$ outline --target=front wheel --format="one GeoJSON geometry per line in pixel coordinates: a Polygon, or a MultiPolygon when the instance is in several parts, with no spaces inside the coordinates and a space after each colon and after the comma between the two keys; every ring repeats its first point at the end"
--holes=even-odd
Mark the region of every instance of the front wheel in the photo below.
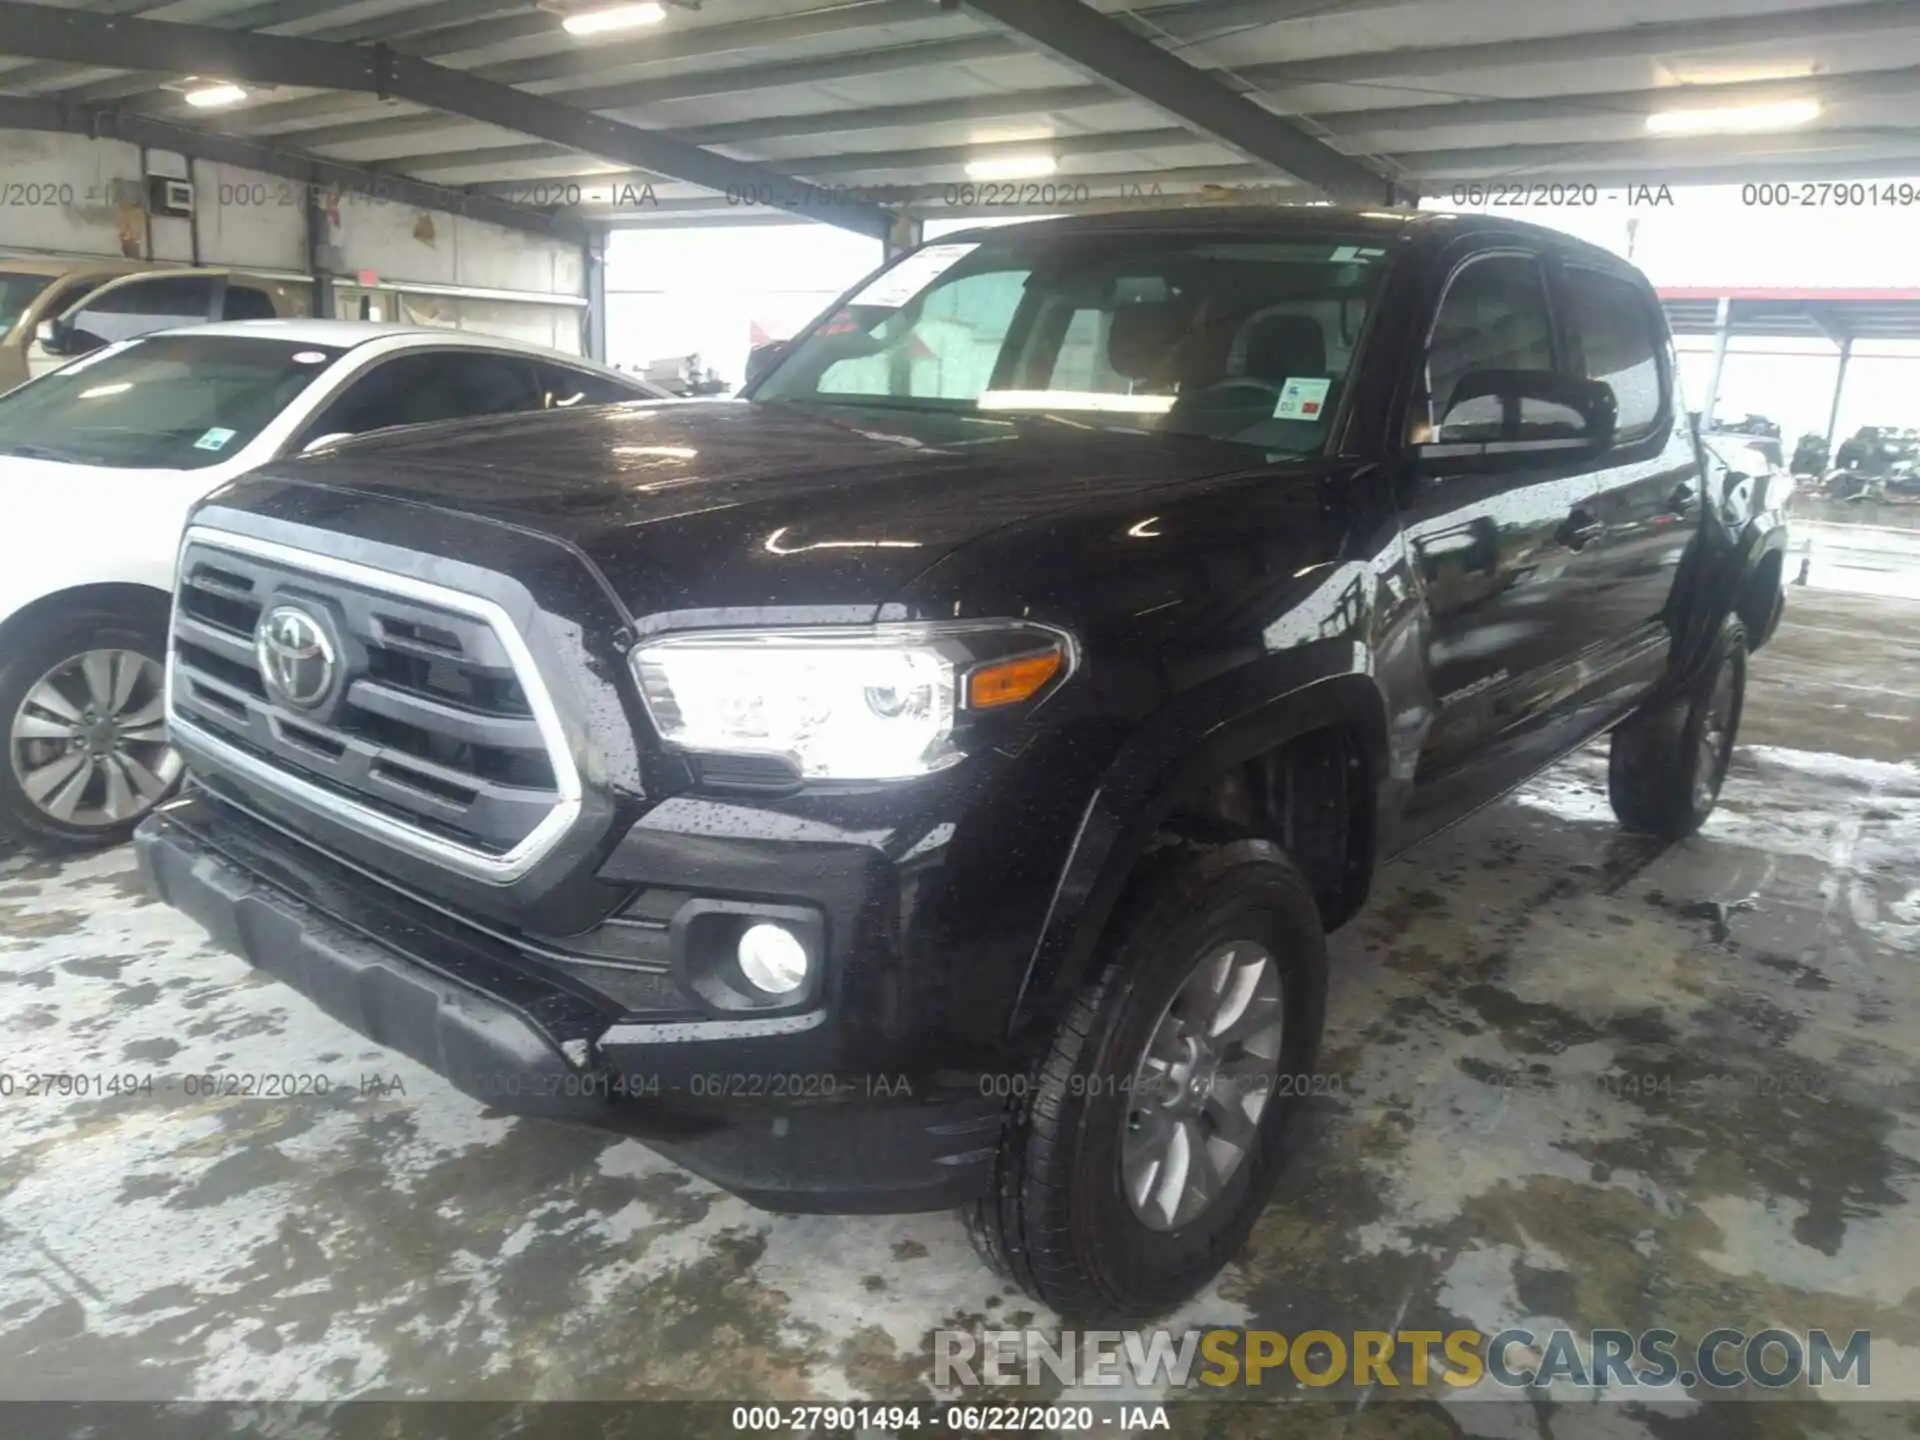
{"type": "Polygon", "coordinates": [[[1628,829],[1677,840],[1695,833],[1712,813],[1728,770],[1742,713],[1749,652],[1745,627],[1735,618],[1724,622],[1708,661],[1688,688],[1627,718],[1612,734],[1609,762],[1609,796],[1617,818],[1628,829]]]}
{"type": "Polygon", "coordinates": [[[173,790],[182,772],[181,760],[168,744],[164,714],[164,619],[92,610],[60,612],[34,620],[9,640],[0,676],[0,835],[40,849],[84,849],[123,842],[141,819],[173,790]]]}
{"type": "Polygon", "coordinates": [[[1292,860],[1261,841],[1175,852],[1138,883],[1107,945],[1105,966],[1070,1008],[1003,1133],[991,1192],[968,1214],[969,1228],[987,1259],[1035,1298],[1071,1321],[1139,1320],[1163,1314],[1201,1290],[1240,1249],[1272,1190],[1312,1077],[1324,1016],[1327,967],[1324,935],[1315,898],[1292,860]]]}

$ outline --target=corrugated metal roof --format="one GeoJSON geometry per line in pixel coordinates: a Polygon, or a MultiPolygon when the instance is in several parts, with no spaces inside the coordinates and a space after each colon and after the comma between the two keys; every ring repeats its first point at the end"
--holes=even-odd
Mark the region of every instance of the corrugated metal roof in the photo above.
{"type": "MultiPolygon", "coordinates": [[[[1093,8],[1382,174],[1433,194],[1462,179],[1570,181],[1609,185],[1727,179],[1920,175],[1920,5],[1911,0],[1535,0],[1196,0],[1155,4],[1094,0],[1093,8]],[[1652,111],[1804,99],[1823,107],[1814,122],[1785,132],[1687,138],[1648,135],[1652,111]]],[[[920,0],[708,0],[697,9],[674,3],[663,24],[581,40],[528,1],[314,3],[310,0],[86,0],[59,8],[187,22],[222,30],[383,46],[855,195],[883,186],[886,199],[935,215],[1076,206],[1191,194],[1204,184],[1285,185],[1288,176],[967,8],[920,0]],[[998,207],[963,189],[968,158],[996,146],[1003,153],[1046,148],[1058,158],[1057,188],[998,207]]],[[[243,105],[214,113],[189,109],[163,75],[0,58],[0,93],[110,109],[270,140],[276,147],[535,204],[533,181],[579,182],[582,217],[641,223],[754,209],[727,195],[494,125],[368,94],[258,86],[243,105]],[[652,184],[651,203],[616,205],[608,177],[652,184]]]]}

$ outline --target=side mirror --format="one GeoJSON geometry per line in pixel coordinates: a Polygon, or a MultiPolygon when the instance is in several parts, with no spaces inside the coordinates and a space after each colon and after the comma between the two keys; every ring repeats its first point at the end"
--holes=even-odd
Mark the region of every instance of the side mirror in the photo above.
{"type": "Polygon", "coordinates": [[[299,453],[304,455],[332,445],[339,442],[353,438],[353,432],[341,432],[326,433],[301,446],[299,453]]]}
{"type": "Polygon", "coordinates": [[[745,368],[745,383],[751,385],[774,367],[789,348],[790,341],[772,341],[750,349],[745,368]]]}
{"type": "Polygon", "coordinates": [[[77,343],[80,337],[71,321],[57,317],[40,321],[36,329],[36,338],[42,350],[49,355],[64,357],[74,356],[96,347],[77,343]]]}
{"type": "Polygon", "coordinates": [[[1438,444],[1537,442],[1556,449],[1603,450],[1612,443],[1617,424],[1617,398],[1608,383],[1549,372],[1513,370],[1471,370],[1456,384],[1434,440],[1438,444]]]}
{"type": "Polygon", "coordinates": [[[107,341],[81,328],[64,315],[50,321],[40,321],[33,334],[48,355],[59,355],[63,359],[86,353],[105,345],[107,341]]]}

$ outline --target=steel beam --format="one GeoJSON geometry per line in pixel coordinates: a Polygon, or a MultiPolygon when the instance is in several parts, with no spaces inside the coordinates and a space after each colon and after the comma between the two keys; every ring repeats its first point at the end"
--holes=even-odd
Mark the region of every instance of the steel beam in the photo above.
{"type": "MultiPolygon", "coordinates": [[[[818,135],[856,134],[878,129],[909,128],[1016,117],[1029,118],[1055,111],[1116,104],[1116,97],[1104,86],[1069,86],[861,109],[835,108],[823,111],[701,126],[675,132],[689,144],[735,146],[770,138],[795,139],[818,135]]],[[[451,152],[463,164],[475,159],[513,161],[552,157],[564,152],[550,145],[508,145],[450,152],[443,149],[382,158],[378,163],[404,171],[413,166],[447,161],[451,152]]],[[[321,144],[331,143],[323,132],[306,132],[306,137],[319,133],[321,144]]]]}
{"type": "MultiPolygon", "coordinates": [[[[1650,182],[1672,177],[1691,166],[1725,165],[1727,149],[1723,137],[1667,137],[1609,142],[1575,141],[1397,152],[1395,158],[1415,174],[1453,178],[1496,177],[1504,180],[1553,179],[1585,181],[1593,170],[1639,166],[1642,177],[1650,182]]],[[[1865,159],[1910,160],[1920,138],[1884,128],[1818,128],[1742,138],[1753,179],[1771,179],[1765,168],[1775,160],[1787,158],[1849,160],[1865,159]]]]}
{"type": "MultiPolygon", "coordinates": [[[[1463,101],[1314,113],[1307,118],[1332,140],[1377,151],[1393,151],[1395,138],[1435,129],[1613,116],[1641,118],[1655,109],[1685,105],[1711,106],[1805,97],[1814,81],[1768,81],[1714,83],[1509,100],[1463,101]]],[[[791,139],[819,135],[855,135],[874,130],[946,125],[1114,104],[1115,96],[1104,86],[1067,86],[852,110],[836,109],[695,127],[676,132],[684,142],[706,146],[739,146],[770,138],[791,139]]],[[[427,151],[385,157],[374,163],[405,173],[417,168],[520,163],[570,155],[559,146],[508,142],[476,148],[427,151]]],[[[1817,92],[1829,106],[1874,99],[1907,97],[1920,90],[1920,67],[1907,67],[1820,77],[1817,92]]],[[[300,134],[303,144],[324,144],[351,139],[354,125],[300,134]]],[[[445,130],[448,122],[438,117],[407,117],[445,130]]]]}
{"type": "Polygon", "coordinates": [[[39,98],[0,96],[0,128],[86,135],[93,138],[113,139],[319,186],[459,215],[523,232],[579,240],[587,228],[574,218],[515,205],[488,196],[462,191],[144,117],[74,107],[39,98]]]}
{"type": "MultiPolygon", "coordinates": [[[[1800,13],[1758,15],[1728,20],[1664,22],[1518,41],[1408,48],[1239,67],[1235,75],[1282,102],[1300,86],[1509,65],[1686,52],[1702,53],[1805,38],[1817,33],[1874,33],[1911,23],[1903,0],[1875,0],[1800,13]]],[[[581,109],[620,111],[664,101],[961,64],[1012,53],[1019,48],[1004,35],[994,34],[786,62],[718,69],[582,89],[565,86],[553,92],[581,109]]],[[[1355,135],[1377,128],[1420,128],[1428,124],[1493,123],[1581,113],[1583,96],[1559,95],[1543,99],[1472,101],[1335,112],[1314,117],[1340,134],[1355,135]]],[[[1240,27],[1370,9],[1396,0],[1352,0],[1335,10],[1321,0],[1232,0],[1228,3],[1156,7],[1128,17],[1138,29],[1186,40],[1201,38],[1237,21],[1240,27]]],[[[320,146],[444,131],[448,122],[434,115],[400,115],[341,122],[299,137],[301,145],[320,146]]],[[[324,97],[258,106],[240,112],[254,129],[337,115],[338,99],[324,97]]],[[[1667,98],[1677,100],[1690,93],[1732,100],[1744,89],[1793,83],[1766,81],[1707,87],[1678,87],[1667,98]]],[[[1085,86],[1074,106],[1107,102],[1113,93],[1107,86],[1085,86]]],[[[483,78],[500,79],[516,62],[476,70],[483,78]]],[[[721,35],[737,27],[723,24],[690,31],[690,36],[721,35]]],[[[1594,102],[1624,101],[1636,92],[1617,92],[1594,102]]],[[[865,111],[847,117],[866,129],[865,111]]],[[[742,125],[779,126],[779,118],[742,125]]],[[[1821,76],[1823,89],[1837,77],[1821,76]]]]}
{"type": "MultiPolygon", "coordinates": [[[[523,26],[533,19],[516,0],[442,0],[345,25],[324,23],[342,9],[337,0],[265,0],[261,3],[194,22],[225,30],[287,33],[354,43],[386,40],[450,26],[455,22],[490,23],[499,31],[505,28],[502,21],[474,22],[476,11],[516,11],[515,22],[523,26]]],[[[151,76],[132,75],[56,90],[59,99],[86,105],[156,93],[151,76]]],[[[19,76],[33,70],[34,82],[49,88],[58,80],[85,72],[74,67],[55,64],[36,64],[8,74],[9,86],[20,89],[19,76]]],[[[139,13],[157,9],[147,0],[140,0],[122,13],[139,13]]],[[[544,16],[529,27],[529,33],[551,28],[544,16]]]]}
{"type": "MultiPolygon", "coordinates": [[[[279,36],[230,32],[203,26],[125,18],[106,19],[83,12],[0,0],[0,42],[10,53],[118,68],[217,76],[238,82],[296,85],[400,97],[428,107],[544,139],[618,163],[662,173],[715,191],[768,194],[778,205],[796,189],[786,177],[764,167],[714,154],[683,142],[387,49],[279,36]]],[[[878,206],[852,203],[811,210],[807,216],[879,238],[885,237],[892,218],[878,206]]]]}
{"type": "MultiPolygon", "coordinates": [[[[1624,165],[1618,162],[1560,177],[1565,180],[1631,191],[1643,185],[1698,186],[1740,185],[1752,182],[1837,182],[1845,180],[1876,180],[1884,183],[1890,174],[1911,173],[1920,166],[1920,141],[1913,143],[1902,157],[1824,159],[1818,156],[1778,157],[1756,154],[1744,161],[1679,165],[1624,165]]],[[[1415,172],[1414,178],[1430,196],[1446,201],[1454,184],[1486,182],[1484,177],[1446,177],[1415,172]]],[[[1529,178],[1551,180],[1552,176],[1501,176],[1512,181],[1529,178]]]]}
{"type": "MultiPolygon", "coordinates": [[[[906,172],[919,182],[927,171],[958,170],[971,160],[1007,156],[1028,156],[1040,150],[1065,158],[1144,150],[1212,147],[1213,142],[1179,127],[1146,131],[1100,132],[1041,140],[880,151],[841,151],[781,159],[782,168],[805,180],[851,175],[879,175],[906,172]]],[[[411,165],[423,173],[472,167],[475,163],[456,154],[441,160],[418,156],[411,165]]],[[[484,187],[493,193],[508,192],[540,182],[490,182],[484,187]]],[[[1062,172],[1050,181],[1055,184],[1092,182],[1099,177],[1062,172]]]]}
{"type": "Polygon", "coordinates": [[[1268,164],[1337,200],[1379,203],[1390,196],[1390,179],[1356,159],[1333,149],[1287,120],[1227,88],[1216,79],[1077,0],[963,0],[968,9],[984,14],[1045,52],[1118,90],[1155,106],[1187,126],[1259,162],[1268,164]]]}
{"type": "MultiPolygon", "coordinates": [[[[1170,208],[1202,204],[1254,208],[1302,204],[1312,196],[1306,188],[1257,165],[1242,163],[1229,166],[1189,167],[1173,171],[1115,172],[1087,178],[1098,182],[1091,203],[1073,208],[1076,214],[1098,211],[1137,211],[1143,208],[1170,208]]],[[[761,224],[783,222],[787,217],[776,212],[742,210],[715,200],[671,197],[641,210],[609,208],[589,202],[574,212],[588,222],[622,229],[724,222],[728,216],[761,224]]],[[[1059,215],[1061,206],[988,204],[948,205],[953,186],[904,185],[890,190],[907,213],[923,217],[968,218],[1059,215]]]]}
{"type": "Polygon", "coordinates": [[[1704,108],[1794,100],[1816,95],[1826,107],[1867,100],[1911,97],[1920,87],[1920,66],[1906,66],[1783,80],[1704,82],[1629,90],[1560,93],[1519,99],[1463,100],[1335,111],[1315,110],[1313,122],[1340,139],[1366,139],[1387,149],[1393,148],[1393,135],[1436,129],[1531,123],[1546,120],[1622,117],[1638,121],[1657,110],[1685,107],[1704,108]]]}
{"type": "MultiPolygon", "coordinates": [[[[562,77],[584,70],[604,74],[622,65],[668,58],[683,62],[765,46],[775,38],[784,43],[866,26],[937,18],[929,0],[871,0],[857,5],[839,4],[794,15],[696,27],[670,39],[670,51],[661,52],[662,35],[627,44],[593,47],[588,65],[552,68],[553,57],[543,56],[479,67],[474,74],[516,85],[562,79],[553,93],[582,109],[615,110],[666,100],[970,63],[1023,53],[1020,43],[1000,32],[879,47],[797,61],[704,70],[622,84],[578,89],[562,77]]],[[[1216,0],[1212,3],[1156,6],[1114,18],[1142,35],[1168,37],[1183,44],[1260,26],[1402,5],[1402,0],[1216,0]]],[[[333,124],[303,143],[317,146],[431,132],[446,125],[433,116],[390,116],[333,124]]],[[[257,123],[275,125],[327,114],[317,101],[295,101],[256,110],[257,123]]],[[[1114,96],[1107,86],[1080,87],[1091,103],[1111,103],[1114,96]]],[[[431,53],[441,53],[435,35],[431,53]]]]}
{"type": "MultiPolygon", "coordinates": [[[[602,42],[584,50],[569,43],[558,52],[475,67],[480,78],[520,85],[565,78],[667,59],[683,62],[884,24],[892,26],[938,18],[927,0],[859,0],[786,15],[704,25],[630,41],[602,42]]],[[[460,9],[461,0],[444,0],[341,27],[314,27],[319,38],[356,41],[411,37],[397,48],[430,59],[556,32],[552,19],[538,12],[523,12],[502,18],[475,18],[464,24],[444,24],[440,13],[460,9]]],[[[1274,23],[1338,13],[1343,15],[1404,4],[1404,0],[1211,0],[1207,3],[1159,5],[1118,18],[1144,35],[1170,36],[1183,44],[1274,23]]],[[[298,100],[252,108],[259,125],[275,125],[327,115],[327,101],[298,100]]],[[[950,43],[969,45],[972,59],[1019,53],[1018,43],[996,32],[950,43]]],[[[119,96],[150,88],[141,82],[112,81],[119,96]]],[[[741,71],[709,71],[707,77],[723,74],[745,79],[741,71]]],[[[503,8],[498,0],[489,0],[478,8],[503,8]]],[[[239,28],[219,19],[220,28],[239,28]]],[[[147,9],[145,0],[130,8],[147,9]]]]}

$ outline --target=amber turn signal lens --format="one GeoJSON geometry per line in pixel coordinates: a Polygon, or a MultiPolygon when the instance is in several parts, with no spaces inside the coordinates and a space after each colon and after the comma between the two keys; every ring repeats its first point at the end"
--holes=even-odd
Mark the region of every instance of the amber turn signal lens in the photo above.
{"type": "Polygon", "coordinates": [[[991,708],[1024,701],[1035,694],[1060,671],[1063,661],[1062,652],[1055,650],[1041,654],[1024,656],[983,666],[972,672],[968,679],[968,706],[973,709],[991,708]]]}

